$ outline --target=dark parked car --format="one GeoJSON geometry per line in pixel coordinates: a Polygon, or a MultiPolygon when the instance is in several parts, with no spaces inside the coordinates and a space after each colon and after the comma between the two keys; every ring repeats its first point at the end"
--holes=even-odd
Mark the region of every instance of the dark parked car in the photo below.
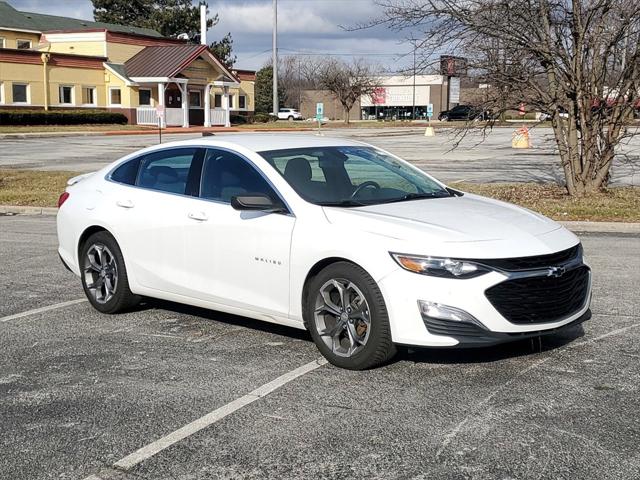
{"type": "Polygon", "coordinates": [[[451,109],[440,112],[438,118],[440,121],[459,120],[486,120],[490,118],[490,113],[477,107],[469,105],[457,105],[451,109]]]}

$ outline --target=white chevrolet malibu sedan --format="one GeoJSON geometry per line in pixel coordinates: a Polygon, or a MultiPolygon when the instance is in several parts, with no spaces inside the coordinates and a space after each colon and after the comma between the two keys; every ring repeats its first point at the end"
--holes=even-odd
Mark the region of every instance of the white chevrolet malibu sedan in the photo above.
{"type": "Polygon", "coordinates": [[[60,255],[64,264],[80,278],[89,301],[98,311],[111,314],[131,308],[144,296],[208,308],[308,330],[320,351],[332,364],[349,369],[362,369],[381,364],[393,357],[397,345],[443,347],[488,345],[552,333],[590,318],[591,271],[584,263],[580,240],[562,226],[538,214],[516,206],[452,189],[384,150],[355,141],[303,135],[245,134],[210,137],[156,146],[133,153],[97,172],[73,178],[60,198],[57,222],[60,255]]]}

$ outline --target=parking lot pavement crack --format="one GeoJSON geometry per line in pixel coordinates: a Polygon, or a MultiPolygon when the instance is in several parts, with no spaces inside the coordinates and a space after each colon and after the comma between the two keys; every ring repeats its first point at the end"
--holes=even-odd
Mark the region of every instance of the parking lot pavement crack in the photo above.
{"type": "Polygon", "coordinates": [[[528,373],[542,365],[548,361],[557,357],[563,352],[568,351],[617,335],[624,333],[631,329],[640,327],[640,323],[636,323],[606,333],[584,341],[568,345],[564,350],[553,352],[530,365],[516,374],[510,379],[492,391],[475,405],[470,411],[450,432],[445,435],[444,439],[436,453],[436,458],[439,458],[444,451],[453,441],[472,418],[498,394],[528,373]]]}

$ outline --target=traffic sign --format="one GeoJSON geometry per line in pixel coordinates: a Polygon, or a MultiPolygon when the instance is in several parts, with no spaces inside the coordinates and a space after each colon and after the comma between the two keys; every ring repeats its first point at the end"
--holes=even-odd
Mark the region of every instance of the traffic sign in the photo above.
{"type": "Polygon", "coordinates": [[[427,105],[427,115],[429,118],[433,116],[433,103],[432,105],[431,103],[427,105]]]}
{"type": "Polygon", "coordinates": [[[316,106],[316,118],[318,121],[322,120],[322,119],[324,115],[324,108],[323,103],[317,103],[316,106]]]}
{"type": "Polygon", "coordinates": [[[157,105],[156,108],[156,114],[157,118],[163,118],[165,114],[165,109],[164,105],[157,105]]]}

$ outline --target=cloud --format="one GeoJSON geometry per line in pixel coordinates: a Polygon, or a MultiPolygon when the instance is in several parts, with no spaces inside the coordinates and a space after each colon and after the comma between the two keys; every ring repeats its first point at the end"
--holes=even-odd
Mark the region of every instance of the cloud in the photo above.
{"type": "Polygon", "coordinates": [[[18,10],[22,11],[68,17],[89,20],[93,20],[93,8],[90,0],[67,0],[54,2],[49,0],[5,0],[13,7],[18,10]]]}
{"type": "MultiPolygon", "coordinates": [[[[403,41],[406,35],[383,27],[378,27],[352,31],[345,29],[370,20],[381,14],[381,9],[371,0],[278,0],[278,43],[280,56],[312,52],[338,56],[349,60],[349,55],[366,57],[372,63],[391,70],[405,68],[410,60],[395,54],[411,51],[409,45],[403,41]]],[[[208,0],[210,15],[218,13],[220,22],[207,33],[209,42],[222,38],[227,32],[231,32],[234,42],[234,51],[238,59],[237,66],[241,68],[258,69],[271,58],[272,12],[272,0],[208,0]]],[[[91,0],[7,0],[13,7],[22,10],[91,20],[93,16],[91,0]]]]}

